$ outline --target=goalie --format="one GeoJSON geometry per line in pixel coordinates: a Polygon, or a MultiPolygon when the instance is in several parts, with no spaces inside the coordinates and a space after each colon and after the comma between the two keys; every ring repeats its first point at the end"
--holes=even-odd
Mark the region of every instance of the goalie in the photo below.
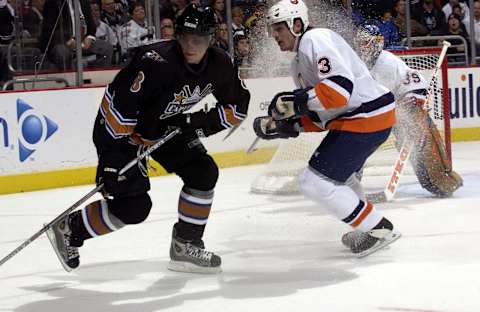
{"type": "Polygon", "coordinates": [[[450,160],[445,150],[440,134],[433,121],[425,109],[429,84],[417,70],[411,68],[403,61],[391,52],[383,50],[384,39],[377,26],[368,24],[360,28],[354,42],[360,56],[369,69],[373,78],[391,90],[397,100],[396,112],[397,122],[393,129],[396,140],[397,149],[401,146],[404,140],[409,140],[414,144],[410,159],[412,166],[421,186],[433,194],[442,197],[448,197],[463,184],[462,178],[452,169],[450,160]]]}

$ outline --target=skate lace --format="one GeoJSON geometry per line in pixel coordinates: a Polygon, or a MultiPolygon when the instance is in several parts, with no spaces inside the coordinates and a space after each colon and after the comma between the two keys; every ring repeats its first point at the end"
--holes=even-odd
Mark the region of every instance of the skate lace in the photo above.
{"type": "Polygon", "coordinates": [[[186,244],[186,246],[185,250],[187,255],[193,258],[198,259],[202,261],[210,261],[211,258],[213,253],[200,248],[191,244],[186,244]]]}
{"type": "Polygon", "coordinates": [[[69,235],[65,235],[64,238],[64,242],[66,247],[67,255],[68,260],[72,259],[80,257],[79,256],[78,249],[79,248],[70,246],[70,237],[69,235]]]}

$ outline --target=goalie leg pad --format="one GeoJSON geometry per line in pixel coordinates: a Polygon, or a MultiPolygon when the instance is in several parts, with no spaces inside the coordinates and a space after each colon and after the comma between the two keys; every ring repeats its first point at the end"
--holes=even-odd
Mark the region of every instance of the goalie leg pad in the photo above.
{"type": "Polygon", "coordinates": [[[414,149],[410,158],[412,165],[421,186],[433,194],[442,197],[448,197],[452,195],[454,191],[463,185],[463,180],[457,173],[452,170],[450,160],[447,155],[442,139],[438,130],[428,113],[418,106],[405,104],[399,106],[397,113],[401,131],[395,132],[397,140],[409,140],[413,142],[414,149]]]}

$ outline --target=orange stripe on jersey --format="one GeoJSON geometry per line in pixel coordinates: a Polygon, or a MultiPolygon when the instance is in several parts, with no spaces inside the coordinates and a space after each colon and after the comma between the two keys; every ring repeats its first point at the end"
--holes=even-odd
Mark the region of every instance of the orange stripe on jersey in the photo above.
{"type": "Polygon", "coordinates": [[[365,208],[353,223],[351,223],[352,228],[353,227],[356,227],[361,224],[361,223],[370,213],[373,209],[373,207],[372,203],[368,202],[367,201],[367,205],[365,208]]]}
{"type": "Polygon", "coordinates": [[[326,109],[336,109],[344,107],[348,103],[348,99],[336,90],[333,88],[322,82],[321,82],[315,86],[315,92],[321,103],[326,109]]]}
{"type": "Polygon", "coordinates": [[[98,235],[103,235],[112,232],[112,230],[107,227],[102,220],[101,209],[100,201],[95,201],[86,207],[86,211],[88,222],[93,231],[98,235]]]}
{"type": "Polygon", "coordinates": [[[319,132],[326,131],[326,130],[320,127],[313,122],[309,116],[304,115],[304,116],[301,117],[301,124],[303,128],[304,132],[319,132]]]}
{"type": "Polygon", "coordinates": [[[333,130],[337,130],[355,132],[366,133],[379,131],[384,130],[391,127],[395,124],[396,120],[395,115],[395,108],[385,113],[371,117],[364,118],[344,119],[337,119],[332,121],[328,123],[327,128],[333,130]]]}
{"type": "Polygon", "coordinates": [[[105,120],[109,127],[114,131],[115,135],[121,136],[122,135],[128,135],[132,133],[135,127],[135,125],[126,125],[121,123],[115,118],[113,114],[110,110],[109,104],[105,97],[103,97],[101,105],[105,115],[105,120]]]}
{"type": "Polygon", "coordinates": [[[231,124],[231,125],[235,125],[239,124],[242,120],[238,118],[234,115],[234,110],[228,107],[224,107],[224,111],[227,122],[231,124]]]}
{"type": "Polygon", "coordinates": [[[186,201],[182,199],[179,200],[178,209],[180,214],[191,217],[195,218],[204,219],[208,218],[208,217],[210,213],[211,207],[206,205],[196,205],[192,203],[186,201]]]}

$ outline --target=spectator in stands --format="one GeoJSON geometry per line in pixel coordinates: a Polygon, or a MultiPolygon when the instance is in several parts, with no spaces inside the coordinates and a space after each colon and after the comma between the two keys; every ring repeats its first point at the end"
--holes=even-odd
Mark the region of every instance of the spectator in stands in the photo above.
{"type": "MultiPolygon", "coordinates": [[[[357,8],[356,4],[352,0],[351,4],[352,14],[351,19],[353,23],[357,26],[362,24],[366,21],[361,11],[357,8]]],[[[348,17],[348,11],[347,4],[348,6],[347,0],[342,0],[341,3],[341,13],[346,17],[348,17]]]]}
{"type": "MultiPolygon", "coordinates": [[[[462,24],[458,16],[454,14],[450,14],[447,25],[437,33],[437,32],[431,33],[434,35],[455,35],[460,36],[464,38],[467,44],[466,48],[463,40],[459,39],[445,39],[448,41],[453,45],[447,51],[448,54],[460,54],[465,52],[465,49],[469,49],[469,40],[468,35],[462,26],[462,24]]],[[[465,57],[461,55],[453,56],[449,55],[448,58],[449,61],[458,62],[466,62],[465,57]]]]}
{"type": "Polygon", "coordinates": [[[119,37],[123,56],[130,54],[132,48],[146,44],[150,40],[154,38],[153,29],[149,28],[146,23],[145,14],[145,9],[143,3],[137,2],[131,7],[130,14],[132,19],[121,27],[119,37]]]}
{"type": "Polygon", "coordinates": [[[247,29],[243,24],[244,20],[244,13],[241,7],[235,5],[232,9],[232,32],[234,36],[236,32],[241,33],[247,34],[248,30],[247,29]]]}
{"type": "Polygon", "coordinates": [[[459,20],[462,21],[469,20],[470,16],[469,15],[469,10],[468,6],[464,3],[463,2],[459,2],[459,0],[450,0],[443,6],[442,10],[447,18],[453,13],[453,9],[456,5],[460,6],[462,11],[463,11],[463,17],[462,19],[462,15],[459,15],[461,19],[459,20]]]}
{"type": "Polygon", "coordinates": [[[118,37],[119,28],[129,20],[128,16],[116,5],[115,0],[101,0],[101,20],[106,24],[111,27],[112,30],[116,32],[118,37]]]}
{"type": "MultiPolygon", "coordinates": [[[[405,6],[406,5],[404,0],[396,0],[394,8],[395,12],[394,22],[398,29],[400,37],[400,40],[406,37],[407,35],[406,25],[405,6]]],[[[428,34],[428,29],[414,19],[410,19],[411,23],[411,36],[424,36],[428,34]]]]}
{"type": "Polygon", "coordinates": [[[160,21],[160,38],[163,39],[174,39],[175,37],[175,29],[174,22],[171,18],[167,17],[163,17],[160,21]]]}
{"type": "Polygon", "coordinates": [[[234,60],[235,64],[239,67],[249,68],[251,65],[250,54],[250,46],[249,41],[245,33],[241,32],[242,31],[237,31],[233,37],[234,43],[234,60]]]}
{"type": "Polygon", "coordinates": [[[117,48],[118,52],[118,38],[116,32],[114,32],[112,28],[101,20],[100,6],[96,3],[94,1],[91,5],[92,16],[96,26],[96,44],[98,45],[100,44],[105,47],[105,59],[100,65],[111,66],[112,62],[113,51],[117,48]]]}
{"type": "Polygon", "coordinates": [[[261,1],[258,1],[258,2],[253,9],[251,15],[245,21],[245,25],[249,30],[250,33],[254,27],[255,28],[257,22],[264,19],[265,6],[265,2],[261,1]]]}
{"type": "MultiPolygon", "coordinates": [[[[69,0],[62,6],[63,0],[46,0],[43,11],[44,19],[39,41],[39,45],[42,52],[47,54],[48,59],[59,69],[71,69],[74,53],[76,47],[73,10],[73,1],[69,0]]],[[[80,4],[81,31],[80,37],[82,38],[82,52],[95,55],[97,60],[104,60],[107,58],[103,44],[95,45],[95,39],[96,27],[91,14],[91,9],[88,0],[79,0],[80,4]]]]}
{"type": "Polygon", "coordinates": [[[392,13],[390,9],[383,10],[383,12],[379,22],[377,25],[384,38],[384,48],[386,49],[391,48],[399,44],[399,33],[397,27],[393,21],[392,13]]]}
{"type": "MultiPolygon", "coordinates": [[[[475,0],[473,4],[473,17],[474,27],[476,50],[477,56],[480,55],[480,2],[479,0],[475,0]]],[[[469,19],[465,26],[468,33],[470,32],[470,22],[469,19]]]]}
{"type": "Polygon", "coordinates": [[[434,0],[424,0],[421,12],[420,13],[418,21],[427,28],[430,34],[434,31],[438,31],[444,27],[445,27],[446,21],[445,15],[442,10],[435,6],[434,0]]]}
{"type": "Polygon", "coordinates": [[[191,2],[188,0],[171,0],[172,6],[174,13],[174,17],[176,18],[181,15],[181,14],[188,5],[191,2]]]}
{"type": "Polygon", "coordinates": [[[218,24],[226,22],[225,11],[225,5],[224,0],[211,0],[210,6],[213,8],[216,22],[218,24]]]}
{"type": "Polygon", "coordinates": [[[25,1],[22,7],[23,31],[23,35],[28,38],[37,39],[41,36],[40,35],[41,26],[43,22],[43,8],[45,1],[43,0],[32,0],[30,1],[25,1]]]}
{"type": "Polygon", "coordinates": [[[226,23],[222,23],[218,24],[215,32],[213,45],[222,49],[226,51],[229,51],[228,40],[229,40],[228,33],[228,27],[226,23]]]}
{"type": "Polygon", "coordinates": [[[5,82],[11,79],[11,76],[8,67],[7,56],[8,44],[15,39],[15,26],[14,11],[12,7],[7,2],[7,0],[0,0],[0,87],[5,82]]]}

